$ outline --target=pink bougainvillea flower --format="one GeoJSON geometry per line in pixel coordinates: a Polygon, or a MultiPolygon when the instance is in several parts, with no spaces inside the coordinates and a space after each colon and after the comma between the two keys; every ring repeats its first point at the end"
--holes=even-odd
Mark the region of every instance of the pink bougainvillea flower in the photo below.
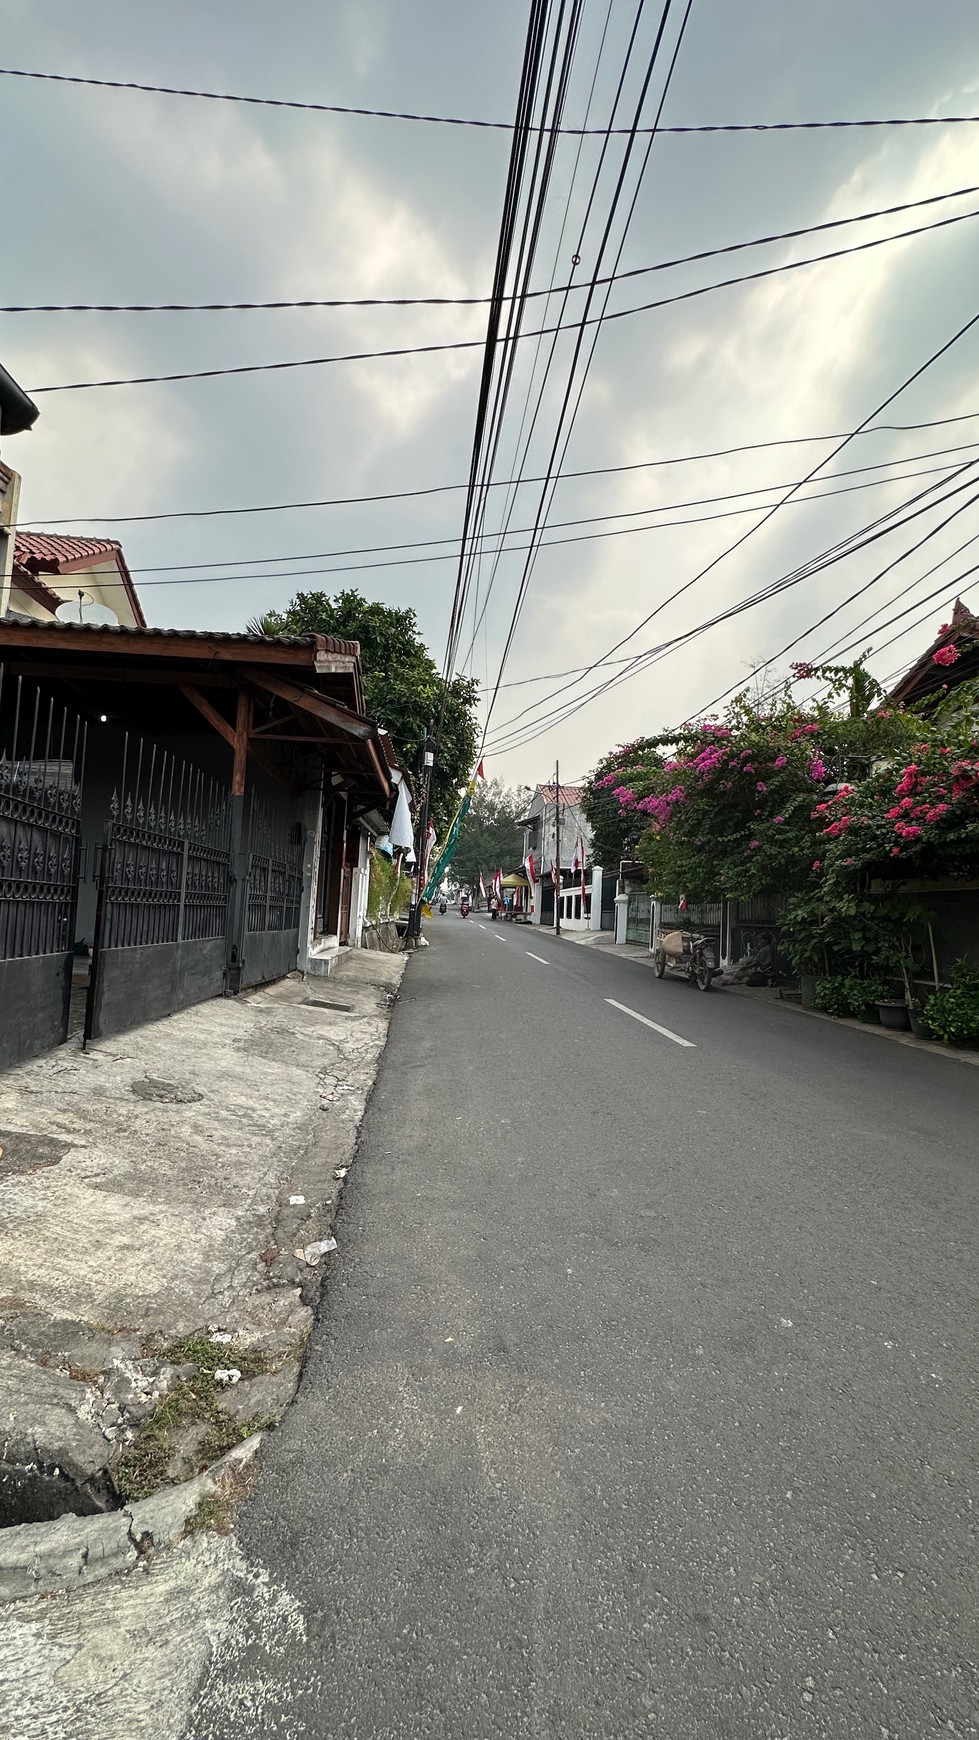
{"type": "Polygon", "coordinates": [[[820,781],[826,777],[826,767],[820,756],[814,756],[809,769],[810,776],[813,780],[820,781]]]}
{"type": "Polygon", "coordinates": [[[899,847],[892,847],[890,853],[891,856],[897,857],[901,856],[899,847]]]}
{"type": "Polygon", "coordinates": [[[787,758],[781,753],[775,760],[773,765],[777,770],[787,765],[787,758]]]}
{"type": "Polygon", "coordinates": [[[773,825],[778,825],[784,823],[784,817],[780,815],[776,815],[773,819],[773,825]]]}
{"type": "Polygon", "coordinates": [[[936,651],[933,655],[933,662],[944,667],[950,666],[959,660],[960,654],[957,648],[952,645],[946,645],[936,651]]]}
{"type": "Polygon", "coordinates": [[[812,679],[816,674],[813,665],[807,661],[800,661],[791,664],[790,668],[800,680],[812,679]]]}
{"type": "Polygon", "coordinates": [[[756,790],[763,792],[767,790],[767,786],[765,782],[759,781],[756,785],[756,790]]]}
{"type": "Polygon", "coordinates": [[[760,849],[760,841],[754,839],[749,845],[749,849],[751,850],[760,849]]]}
{"type": "Polygon", "coordinates": [[[821,860],[817,859],[813,861],[812,868],[813,871],[816,872],[820,871],[821,867],[821,860]]]}

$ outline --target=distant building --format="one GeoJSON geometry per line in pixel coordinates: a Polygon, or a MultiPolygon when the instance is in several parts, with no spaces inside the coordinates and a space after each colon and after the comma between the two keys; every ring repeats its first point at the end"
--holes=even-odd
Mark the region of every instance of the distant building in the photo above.
{"type": "Polygon", "coordinates": [[[572,868],[576,844],[580,836],[584,841],[586,857],[591,857],[591,831],[581,807],[582,790],[580,786],[545,784],[535,787],[524,817],[518,822],[524,831],[524,856],[531,850],[541,874],[550,873],[551,865],[557,861],[558,818],[560,821],[560,868],[568,870],[572,868]]]}
{"type": "MultiPolygon", "coordinates": [[[[524,835],[524,860],[532,853],[536,874],[532,917],[535,924],[554,924],[554,888],[552,865],[558,864],[558,831],[560,835],[560,881],[566,889],[576,878],[573,870],[576,846],[579,840],[583,841],[586,865],[591,865],[592,834],[581,806],[582,790],[580,786],[551,784],[536,786],[520,822],[524,835]]],[[[587,914],[582,911],[579,887],[576,911],[578,920],[584,925],[587,914]]]]}

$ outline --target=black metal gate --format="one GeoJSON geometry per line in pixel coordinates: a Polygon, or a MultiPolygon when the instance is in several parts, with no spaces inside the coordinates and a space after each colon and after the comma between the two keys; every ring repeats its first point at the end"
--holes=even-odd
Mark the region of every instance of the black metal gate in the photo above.
{"type": "Polygon", "coordinates": [[[303,839],[301,827],[292,815],[278,814],[253,792],[250,802],[247,833],[248,847],[246,929],[242,954],[241,988],[274,980],[293,970],[297,966],[302,888],[303,839]]]}
{"type": "Polygon", "coordinates": [[[220,994],[224,991],[231,886],[230,807],[227,789],[189,764],[128,736],[124,739],[122,777],[112,798],[99,869],[95,931],[85,1023],[85,1040],[120,1032],[220,994]]]}
{"type": "Polygon", "coordinates": [[[11,678],[0,664],[0,1068],[8,1067],[63,1042],[68,1033],[79,856],[81,788],[87,726],[20,676],[11,678]]]}

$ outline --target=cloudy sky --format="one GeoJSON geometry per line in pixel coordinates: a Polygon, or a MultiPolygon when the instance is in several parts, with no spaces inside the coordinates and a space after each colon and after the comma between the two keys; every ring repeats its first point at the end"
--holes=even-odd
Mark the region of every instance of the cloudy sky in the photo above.
{"type": "MultiPolygon", "coordinates": [[[[624,667],[572,677],[627,637],[620,659],[689,631],[888,513],[979,455],[979,419],[857,438],[825,470],[878,466],[818,487],[849,492],[786,507],[635,635],[636,625],[725,551],[837,444],[797,441],[849,432],[977,312],[979,221],[969,218],[901,241],[626,317],[602,328],[563,468],[601,474],[560,482],[529,588],[489,730],[489,769],[512,782],[582,775],[613,744],[690,717],[801,635],[771,672],[837,644],[879,645],[873,667],[884,677],[912,660],[961,592],[979,600],[979,574],[956,581],[979,557],[979,512],[968,489],[896,532],[656,661],[551,727],[546,718],[624,667]],[[720,459],[696,455],[790,438],[720,459]]],[[[1,78],[0,105],[4,196],[3,303],[39,304],[485,296],[490,288],[509,145],[507,132],[295,111],[1,78]]],[[[36,431],[5,444],[4,457],[23,473],[22,522],[120,537],[153,624],[233,629],[303,589],[355,586],[371,597],[414,608],[437,661],[445,647],[464,497],[460,489],[381,502],[142,522],[134,516],[392,494],[463,482],[468,471],[481,360],[479,349],[172,383],[44,393],[36,431]]],[[[317,0],[134,6],[131,0],[2,0],[4,66],[341,105],[502,120],[513,116],[528,0],[317,0]]],[[[979,113],[979,20],[973,0],[694,1],[662,118],[667,125],[979,113]]],[[[979,185],[979,125],[667,136],[655,140],[622,253],[623,270],[979,185]]],[[[388,308],[272,312],[0,315],[0,359],[27,388],[483,338],[486,308],[388,308]]],[[[979,191],[934,206],[627,280],[613,290],[612,311],[979,208],[979,191]]],[[[575,122],[606,123],[636,4],[630,0],[609,0],[587,0],[566,115],[575,122]]],[[[533,282],[565,282],[601,145],[566,137],[559,148],[533,282]]],[[[930,423],[979,411],[979,326],[888,408],[888,423],[930,423]]],[[[461,645],[480,684],[493,688],[525,558],[520,549],[500,559],[482,626],[461,645]]],[[[495,476],[508,478],[542,361],[533,337],[522,342],[495,476]]],[[[550,450],[571,351],[561,338],[523,470],[537,476],[550,450]]],[[[590,271],[620,155],[607,158],[578,273],[590,271]]],[[[511,543],[525,545],[539,491],[523,484],[513,509],[511,543]]],[[[635,65],[645,65],[660,9],[646,6],[635,65]]],[[[495,490],[488,528],[502,520],[508,492],[495,490]]],[[[480,604],[494,565],[483,559],[480,604]]]]}

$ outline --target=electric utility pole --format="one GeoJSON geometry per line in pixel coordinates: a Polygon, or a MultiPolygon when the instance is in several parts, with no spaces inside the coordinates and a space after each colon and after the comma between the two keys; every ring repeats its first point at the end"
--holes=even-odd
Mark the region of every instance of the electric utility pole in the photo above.
{"type": "Polygon", "coordinates": [[[559,936],[561,931],[560,899],[562,886],[561,863],[561,806],[560,795],[559,762],[555,763],[555,868],[556,878],[554,891],[555,913],[555,934],[559,936]]]}

